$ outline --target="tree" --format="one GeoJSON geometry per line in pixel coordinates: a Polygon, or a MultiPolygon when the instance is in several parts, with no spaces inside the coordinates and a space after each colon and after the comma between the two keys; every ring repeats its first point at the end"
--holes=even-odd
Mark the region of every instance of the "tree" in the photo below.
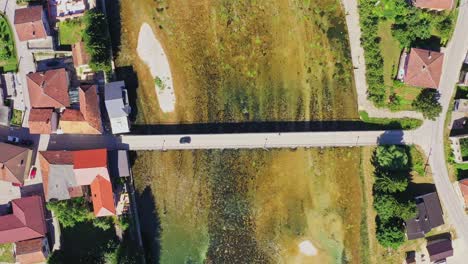
{"type": "Polygon", "coordinates": [[[442,111],[442,107],[439,102],[438,100],[439,96],[438,92],[434,89],[425,89],[421,91],[421,92],[418,96],[414,102],[413,100],[412,106],[417,110],[422,113],[424,117],[431,120],[435,120],[435,118],[439,116],[442,111]]]}
{"type": "Polygon", "coordinates": [[[390,247],[396,249],[404,243],[405,239],[405,235],[403,229],[402,222],[398,219],[392,219],[392,220],[384,223],[378,221],[376,233],[377,233],[377,239],[380,244],[385,247],[390,247]]]}
{"type": "Polygon", "coordinates": [[[110,229],[113,225],[113,218],[111,217],[97,217],[99,218],[94,218],[92,221],[94,226],[101,229],[105,231],[106,230],[110,229]]]}
{"type": "Polygon", "coordinates": [[[413,218],[416,214],[416,206],[414,202],[406,202],[404,203],[400,202],[394,197],[391,195],[386,194],[382,195],[376,195],[374,199],[374,206],[381,221],[386,222],[393,218],[398,218],[406,220],[413,218]]]}
{"type": "Polygon", "coordinates": [[[72,199],[60,201],[51,201],[46,205],[49,210],[52,211],[64,228],[65,227],[73,227],[76,223],[81,222],[88,221],[94,218],[87,205],[86,201],[81,197],[72,199]]]}
{"type": "Polygon", "coordinates": [[[408,157],[405,148],[401,146],[391,145],[378,146],[374,154],[374,161],[380,170],[388,170],[393,171],[404,170],[408,169],[408,157]]]}
{"type": "Polygon", "coordinates": [[[376,180],[374,184],[374,189],[379,192],[390,193],[403,192],[407,188],[409,180],[408,179],[408,175],[407,173],[397,172],[391,172],[393,173],[385,172],[381,172],[377,174],[376,175],[376,180]]]}
{"type": "Polygon", "coordinates": [[[95,8],[93,8],[85,13],[83,20],[85,24],[85,27],[83,37],[84,42],[86,51],[90,56],[90,61],[89,65],[93,71],[100,71],[109,72],[111,69],[111,57],[110,52],[111,48],[111,44],[107,21],[105,16],[102,12],[95,8]]]}

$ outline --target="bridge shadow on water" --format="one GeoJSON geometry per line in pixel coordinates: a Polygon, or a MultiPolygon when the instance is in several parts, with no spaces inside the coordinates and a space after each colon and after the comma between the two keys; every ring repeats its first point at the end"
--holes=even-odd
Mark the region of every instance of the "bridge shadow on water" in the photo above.
{"type": "Polygon", "coordinates": [[[366,123],[360,120],[336,120],[334,121],[303,121],[253,122],[231,123],[197,123],[175,124],[147,124],[143,125],[137,124],[132,125],[132,134],[145,135],[180,134],[212,134],[235,133],[268,133],[291,132],[350,131],[372,131],[395,130],[402,130],[400,123],[396,122],[385,125],[374,124],[366,123]]]}

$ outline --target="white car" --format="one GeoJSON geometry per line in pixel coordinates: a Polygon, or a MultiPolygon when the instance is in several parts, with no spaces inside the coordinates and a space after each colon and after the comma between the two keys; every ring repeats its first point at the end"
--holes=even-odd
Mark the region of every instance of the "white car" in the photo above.
{"type": "Polygon", "coordinates": [[[7,140],[12,143],[18,144],[19,142],[20,144],[20,139],[17,137],[12,136],[8,136],[7,140]]]}

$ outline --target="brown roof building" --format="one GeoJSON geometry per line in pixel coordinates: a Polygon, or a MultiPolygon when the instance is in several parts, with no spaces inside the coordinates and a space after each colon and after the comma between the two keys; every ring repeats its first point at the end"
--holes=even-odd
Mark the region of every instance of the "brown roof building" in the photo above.
{"type": "Polygon", "coordinates": [[[46,22],[47,24],[42,6],[31,6],[29,7],[15,10],[14,25],[20,41],[25,41],[37,39],[43,39],[47,37],[47,29],[46,22]]]}
{"type": "Polygon", "coordinates": [[[454,6],[454,0],[412,0],[413,5],[416,7],[426,9],[441,11],[442,10],[452,9],[454,6]]]}
{"type": "Polygon", "coordinates": [[[92,196],[93,206],[94,213],[96,217],[116,215],[116,212],[111,182],[107,179],[99,175],[92,181],[91,185],[91,192],[92,196]]]}
{"type": "Polygon", "coordinates": [[[437,239],[439,240],[429,241],[427,245],[427,249],[429,254],[431,263],[438,261],[443,260],[449,257],[453,256],[453,252],[452,241],[449,239],[437,239]]]}
{"type": "Polygon", "coordinates": [[[17,242],[15,244],[15,250],[16,262],[19,263],[24,264],[45,263],[49,253],[47,238],[38,238],[29,240],[17,242]]]}
{"type": "Polygon", "coordinates": [[[68,92],[69,84],[69,79],[68,74],[64,68],[56,69],[43,72],[38,72],[27,74],[27,81],[31,104],[32,108],[62,108],[71,106],[68,92]]]}
{"type": "Polygon", "coordinates": [[[44,213],[44,208],[42,198],[39,196],[33,196],[17,199],[11,201],[12,209],[12,214],[0,216],[0,244],[5,243],[10,243],[32,239],[37,238],[44,237],[46,233],[46,229],[44,213]]]}
{"type": "Polygon", "coordinates": [[[29,121],[28,120],[29,125],[29,129],[31,134],[50,134],[56,131],[57,126],[58,122],[57,114],[53,108],[34,108],[30,110],[29,121]]]}
{"type": "Polygon", "coordinates": [[[443,53],[426,50],[422,49],[412,48],[408,57],[405,71],[404,82],[409,85],[419,87],[428,88],[432,88],[436,89],[438,88],[441,76],[444,57],[443,53]]]}
{"type": "Polygon", "coordinates": [[[62,114],[59,123],[59,127],[62,132],[68,134],[102,134],[101,114],[99,108],[99,100],[97,92],[97,88],[95,85],[81,86],[79,90],[80,106],[80,110],[72,109],[66,109],[62,114]]]}
{"type": "Polygon", "coordinates": [[[25,178],[28,175],[31,164],[32,154],[32,150],[25,148],[1,142],[0,143],[0,180],[17,184],[23,184],[25,178]]]}
{"type": "Polygon", "coordinates": [[[463,197],[465,202],[465,206],[468,207],[468,179],[464,179],[459,181],[459,186],[463,197]]]}
{"type": "Polygon", "coordinates": [[[411,240],[423,237],[434,228],[444,224],[443,213],[438,196],[436,192],[432,192],[424,195],[419,196],[415,198],[417,209],[417,214],[415,218],[410,219],[405,222],[406,228],[406,233],[408,240],[411,240]]]}
{"type": "Polygon", "coordinates": [[[84,42],[82,41],[79,42],[72,45],[72,51],[74,66],[78,68],[78,67],[86,65],[88,65],[90,58],[84,47],[84,42]]]}

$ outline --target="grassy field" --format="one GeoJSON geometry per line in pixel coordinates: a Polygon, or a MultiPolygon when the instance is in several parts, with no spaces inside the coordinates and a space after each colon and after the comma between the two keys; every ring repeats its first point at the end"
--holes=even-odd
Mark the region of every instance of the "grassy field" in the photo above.
{"type": "Polygon", "coordinates": [[[7,244],[1,244],[0,247],[0,263],[14,263],[15,261],[15,259],[13,253],[13,244],[9,243],[7,244]]]}
{"type": "Polygon", "coordinates": [[[15,46],[13,34],[12,29],[7,20],[1,13],[0,16],[0,73],[5,72],[17,71],[17,62],[15,46]]]}
{"type": "Polygon", "coordinates": [[[82,33],[84,29],[84,24],[80,18],[77,18],[72,20],[61,22],[58,24],[59,32],[59,39],[60,45],[71,45],[81,41],[82,37],[82,33]]]}
{"type": "Polygon", "coordinates": [[[380,21],[378,30],[379,29],[378,33],[381,39],[380,44],[380,49],[384,64],[384,79],[385,85],[389,86],[393,86],[393,81],[397,73],[398,69],[401,52],[400,44],[392,35],[391,31],[392,21],[380,21]]]}

